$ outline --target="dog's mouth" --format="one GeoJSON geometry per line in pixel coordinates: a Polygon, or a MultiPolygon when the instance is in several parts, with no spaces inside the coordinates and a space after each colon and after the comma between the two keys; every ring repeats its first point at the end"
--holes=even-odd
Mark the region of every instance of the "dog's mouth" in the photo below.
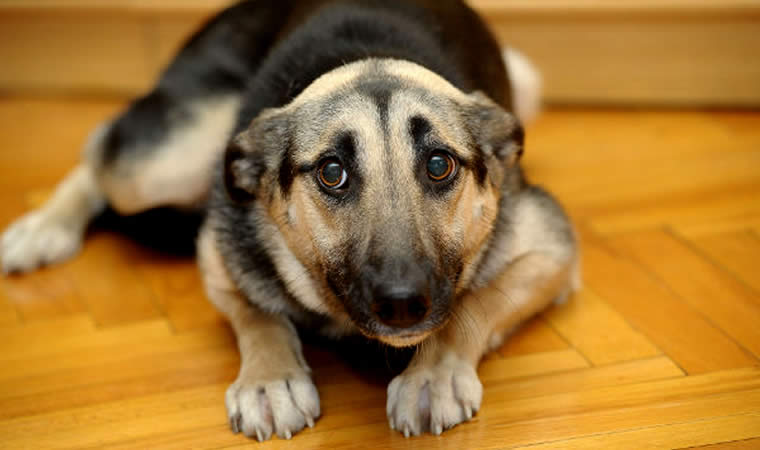
{"type": "Polygon", "coordinates": [[[373,327],[372,324],[356,324],[361,334],[370,339],[376,340],[393,347],[407,347],[417,345],[431,335],[437,328],[411,331],[389,332],[378,332],[377,327],[373,327]]]}
{"type": "Polygon", "coordinates": [[[406,347],[418,344],[445,325],[449,317],[448,306],[442,308],[433,306],[423,319],[407,327],[398,327],[389,325],[378,318],[376,314],[364,310],[364,308],[349,310],[348,313],[353,323],[365,337],[376,340],[394,347],[406,347]]]}
{"type": "Polygon", "coordinates": [[[403,334],[399,335],[379,336],[376,339],[386,344],[396,347],[407,347],[416,345],[426,339],[433,331],[426,331],[428,332],[403,334]]]}

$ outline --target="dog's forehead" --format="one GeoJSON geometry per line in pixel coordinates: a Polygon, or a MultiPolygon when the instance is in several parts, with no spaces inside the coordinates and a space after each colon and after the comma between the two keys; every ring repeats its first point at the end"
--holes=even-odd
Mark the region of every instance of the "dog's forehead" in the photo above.
{"type": "Polygon", "coordinates": [[[296,139],[300,156],[307,159],[320,153],[338,136],[351,133],[358,144],[383,142],[400,145],[408,144],[409,126],[411,119],[416,117],[423,118],[430,124],[438,139],[466,151],[468,138],[462,125],[461,106],[470,100],[468,96],[434,73],[416,64],[394,60],[366,60],[339,68],[319,78],[287,107],[294,120],[296,139]]]}
{"type": "Polygon", "coordinates": [[[384,79],[390,82],[395,82],[399,85],[410,87],[414,86],[444,95],[459,101],[466,101],[468,96],[437,74],[417,64],[402,60],[369,58],[363,60],[347,64],[324,74],[311,83],[308,87],[291,102],[290,107],[298,107],[308,103],[319,102],[342,89],[355,87],[365,79],[384,79]]]}

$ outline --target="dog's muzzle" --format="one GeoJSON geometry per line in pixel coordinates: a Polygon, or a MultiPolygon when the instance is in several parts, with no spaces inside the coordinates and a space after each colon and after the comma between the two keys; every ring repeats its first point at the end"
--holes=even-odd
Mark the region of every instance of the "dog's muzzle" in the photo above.
{"type": "Polygon", "coordinates": [[[385,285],[374,289],[371,310],[375,318],[386,326],[399,329],[404,329],[412,327],[423,321],[428,315],[431,305],[429,295],[418,286],[406,285],[385,285]]]}

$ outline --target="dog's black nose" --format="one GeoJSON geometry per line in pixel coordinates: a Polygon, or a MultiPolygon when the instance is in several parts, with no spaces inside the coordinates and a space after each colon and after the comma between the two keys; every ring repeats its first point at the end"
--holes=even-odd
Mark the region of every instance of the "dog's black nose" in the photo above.
{"type": "Polygon", "coordinates": [[[430,300],[425,296],[413,290],[401,288],[393,288],[389,289],[383,289],[375,294],[372,305],[372,311],[379,321],[386,325],[396,328],[408,328],[422,321],[427,315],[430,308],[430,300]]]}

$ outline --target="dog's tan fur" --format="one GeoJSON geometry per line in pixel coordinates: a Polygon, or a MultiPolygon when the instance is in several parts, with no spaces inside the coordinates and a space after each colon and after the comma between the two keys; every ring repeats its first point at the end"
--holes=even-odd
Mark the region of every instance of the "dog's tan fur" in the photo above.
{"type": "Polygon", "coordinates": [[[310,370],[303,356],[300,341],[292,323],[283,316],[266,313],[257,308],[244,298],[230,278],[224,266],[221,256],[215,246],[213,232],[207,229],[201,235],[198,242],[199,261],[208,297],[229,321],[236,335],[241,358],[241,366],[237,379],[228,390],[225,400],[233,429],[262,440],[269,439],[273,432],[284,438],[290,438],[291,434],[307,425],[312,427],[320,412],[319,396],[309,376],[310,370]],[[253,414],[242,415],[240,410],[255,402],[263,394],[273,403],[271,420],[265,416],[268,412],[258,409],[251,410],[253,414]]]}
{"type": "MultiPolygon", "coordinates": [[[[452,200],[441,206],[428,201],[420,191],[411,188],[416,185],[412,175],[411,145],[406,129],[409,118],[415,115],[422,115],[431,121],[441,141],[468,157],[471,151],[461,122],[456,116],[434,107],[452,102],[472,104],[491,102],[479,94],[470,96],[456,89],[437,75],[414,64],[403,61],[382,61],[371,60],[356,64],[350,64],[320,77],[289,105],[268,113],[257,121],[274,120],[273,116],[294,116],[301,125],[294,131],[296,144],[301,143],[296,154],[296,163],[312,160],[330,144],[332,137],[343,129],[357,130],[358,147],[363,148],[362,165],[368,181],[362,203],[338,215],[326,205],[313,185],[296,178],[287,202],[277,188],[274,174],[266,175],[257,189],[258,198],[269,200],[265,207],[287,245],[287,249],[316,280],[320,280],[320,269],[327,259],[341,257],[330,252],[354,230],[368,230],[388,222],[402,210],[416,228],[427,253],[437,254],[437,242],[455,243],[462,247],[462,262],[467,269],[456,287],[459,292],[468,285],[484,244],[493,228],[500,195],[498,190],[505,168],[492,163],[489,168],[489,183],[483,188],[476,186],[473,173],[466,173],[452,200]],[[401,90],[392,97],[389,108],[390,145],[387,153],[383,148],[380,119],[372,103],[353,90],[353,84],[378,64],[391,76],[414,88],[424,89],[437,103],[419,97],[415,91],[401,90]],[[339,103],[333,107],[336,113],[323,118],[316,115],[337,92],[343,93],[339,103]],[[405,169],[389,181],[384,171],[388,165],[405,169]],[[405,193],[394,202],[386,201],[394,187],[405,193]]],[[[337,313],[332,296],[321,282],[314,286],[327,303],[326,308],[337,313]]],[[[239,139],[243,147],[255,151],[252,147],[255,137],[244,134],[239,139]]],[[[385,230],[388,240],[392,242],[393,230],[385,230]]],[[[365,232],[367,238],[374,233],[365,232]]]]}
{"type": "MultiPolygon", "coordinates": [[[[444,202],[431,200],[419,189],[413,173],[412,142],[406,127],[413,116],[422,115],[432,123],[438,140],[465,156],[472,152],[463,120],[448,104],[480,109],[496,108],[484,95],[462,93],[436,75],[412,63],[389,60],[370,60],[344,66],[319,78],[289,105],[263,114],[237,140],[241,149],[256,156],[257,128],[273,129],[271,124],[285,117],[293,118],[293,157],[297,166],[315,160],[342,130],[350,129],[356,138],[364,181],[362,197],[352,205],[338,209],[326,202],[310,174],[296,176],[287,196],[279,190],[275,171],[266,172],[256,189],[255,207],[267,214],[258,218],[279,273],[283,274],[290,293],[308,309],[333,318],[332,334],[361,332],[394,346],[420,345],[409,367],[389,385],[388,416],[391,426],[408,435],[428,430],[437,433],[471,417],[480,406],[482,388],[474,370],[481,356],[521,322],[573,288],[575,250],[558,229],[566,225],[559,212],[540,195],[515,189],[509,237],[494,238],[505,179],[518,162],[519,154],[509,141],[503,149],[485,149],[505,152],[504,160],[488,157],[488,179],[479,186],[472,171],[463,171],[460,181],[444,202]],[[323,268],[345,257],[334,250],[349,238],[361,238],[359,252],[365,251],[372,237],[382,236],[385,247],[409,245],[397,236],[399,223],[410,228],[429,258],[436,261],[445,244],[458,249],[463,271],[454,289],[463,296],[456,304],[449,320],[440,327],[406,335],[374,336],[351,323],[344,307],[328,286],[323,268]],[[387,144],[383,137],[381,120],[373,103],[356,88],[377,67],[402,86],[389,100],[387,144]],[[423,407],[431,417],[429,424],[421,422],[423,407]],[[389,175],[387,166],[399,169],[389,175]],[[488,253],[487,265],[480,264],[488,253]]],[[[243,298],[256,298],[257,293],[244,289],[239,295],[229,293],[235,284],[231,280],[223,294],[209,289],[209,297],[228,315],[244,314],[245,320],[276,331],[251,333],[234,324],[241,318],[229,317],[237,333],[249,346],[284,351],[283,343],[290,339],[280,316],[251,307],[243,298]]],[[[205,228],[201,237],[200,256],[204,273],[211,266],[222,266],[212,226],[205,228]]],[[[262,375],[251,369],[255,355],[248,356],[241,346],[242,361],[241,374],[232,390],[259,383],[262,375]]],[[[494,120],[485,133],[508,133],[515,124],[507,115],[494,120]]],[[[279,362],[276,358],[267,364],[281,365],[284,373],[296,370],[290,359],[279,362]]],[[[232,417],[241,397],[228,393],[232,417]]],[[[268,425],[248,424],[250,433],[264,432],[268,425]]]]}
{"type": "MultiPolygon", "coordinates": [[[[238,340],[241,357],[240,373],[225,397],[232,429],[263,440],[275,433],[285,438],[312,424],[320,414],[319,399],[293,323],[310,323],[314,315],[323,318],[318,330],[333,337],[360,332],[394,346],[419,345],[411,364],[388,387],[387,415],[391,426],[408,436],[428,430],[436,434],[472,417],[481,405],[482,388],[475,369],[481,356],[526,318],[578,287],[575,245],[564,214],[548,195],[514,181],[521,149],[509,138],[519,125],[515,119],[482,94],[462,92],[433,72],[406,61],[365,59],[323,74],[285,107],[263,111],[246,130],[234,138],[234,146],[267,167],[260,179],[249,176],[251,159],[232,162],[233,186],[252,195],[247,218],[255,221],[259,239],[274,267],[283,290],[249,272],[230,255],[241,245],[226,238],[219,231],[230,227],[220,212],[211,210],[198,240],[198,258],[208,297],[230,322],[238,340]],[[324,268],[342,263],[341,245],[349,239],[358,243],[352,252],[366,254],[375,240],[398,254],[414,251],[441,267],[444,252],[455,252],[462,269],[453,288],[457,299],[441,323],[410,333],[374,335],[353,319],[342,299],[329,287],[324,268]],[[353,134],[364,183],[360,198],[339,208],[325,200],[312,174],[297,173],[287,194],[280,189],[277,170],[283,152],[261,150],[261,146],[278,144],[285,138],[292,140],[293,165],[302,166],[314,161],[347,129],[353,134]],[[423,191],[414,171],[414,146],[409,130],[410,119],[420,115],[431,123],[435,139],[464,158],[477,157],[469,126],[478,125],[479,152],[485,152],[486,179],[479,183],[473,171],[460,166],[457,183],[443,198],[433,199],[423,191]],[[384,119],[371,100],[357,86],[380,75],[396,84],[384,119]],[[288,118],[288,136],[277,136],[277,124],[288,118]],[[505,203],[508,195],[509,223],[499,222],[505,203]]],[[[26,269],[57,256],[48,250],[18,259],[16,248],[30,249],[29,241],[37,231],[33,225],[45,219],[42,229],[50,233],[70,215],[78,220],[73,234],[60,240],[78,245],[88,220],[108,202],[126,213],[164,204],[189,206],[205,198],[210,180],[209,162],[219,157],[221,135],[228,131],[239,103],[233,97],[198,106],[197,122],[179,130],[162,144],[168,147],[153,158],[139,161],[140,176],[134,179],[121,173],[117,165],[99,169],[97,147],[89,152],[85,162],[63,185],[49,205],[18,224],[5,235],[2,249],[6,266],[26,269]],[[176,161],[175,143],[200,142],[184,163],[189,172],[181,178],[163,176],[176,161]]]]}

